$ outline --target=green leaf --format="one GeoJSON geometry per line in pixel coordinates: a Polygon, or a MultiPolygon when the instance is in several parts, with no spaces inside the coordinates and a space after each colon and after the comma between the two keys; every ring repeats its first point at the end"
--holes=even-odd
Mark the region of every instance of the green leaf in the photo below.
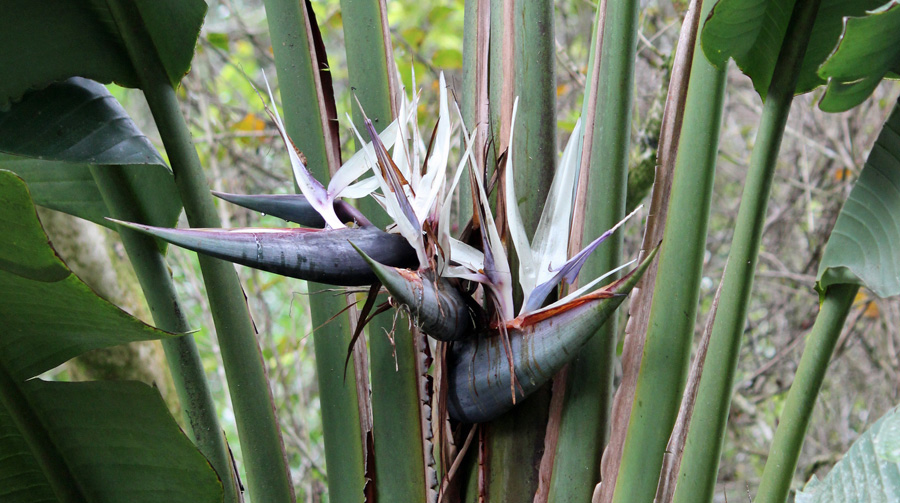
{"type": "Polygon", "coordinates": [[[229,46],[230,38],[228,33],[211,32],[206,35],[207,41],[212,45],[224,51],[229,51],[229,46]]]}
{"type": "Polygon", "coordinates": [[[439,49],[432,55],[432,63],[437,67],[446,70],[458,69],[462,67],[462,53],[456,49],[439,49]]]}
{"type": "Polygon", "coordinates": [[[823,111],[834,112],[845,111],[863,102],[873,91],[880,81],[891,73],[900,73],[900,2],[894,0],[864,17],[856,17],[848,19],[841,41],[837,48],[819,69],[819,76],[824,79],[828,79],[828,87],[819,106],[823,111]]]}
{"type": "MultiPolygon", "coordinates": [[[[702,47],[708,59],[720,69],[731,57],[735,60],[741,70],[752,79],[754,87],[761,97],[765,98],[785,35],[795,1],[765,0],[719,0],[705,24],[702,34],[702,47]]],[[[844,16],[858,16],[881,5],[885,0],[822,0],[804,59],[795,92],[799,94],[806,93],[826,82],[817,73],[817,69],[831,52],[840,35],[844,16]]]]}
{"type": "Polygon", "coordinates": [[[871,151],[860,176],[843,207],[824,251],[818,274],[817,290],[821,293],[830,285],[844,283],[865,286],[882,298],[900,294],[900,256],[895,252],[900,244],[900,103],[898,103],[883,127],[871,151]]]}
{"type": "MultiPolygon", "coordinates": [[[[30,89],[42,87],[51,82],[74,76],[82,76],[105,83],[115,82],[126,87],[138,87],[138,80],[125,48],[120,31],[110,12],[107,2],[100,0],[45,0],[38,2],[27,0],[0,0],[0,68],[7,69],[0,83],[0,109],[4,109],[30,89]]],[[[175,86],[189,69],[193,51],[206,10],[206,4],[201,0],[131,0],[130,14],[138,19],[152,40],[170,82],[175,86]]]]}
{"type": "Polygon", "coordinates": [[[142,383],[132,382],[98,382],[58,383],[35,380],[17,385],[7,378],[2,381],[0,408],[0,478],[0,500],[10,503],[25,503],[67,501],[142,502],[222,502],[222,487],[215,473],[203,457],[178,428],[156,390],[142,383]],[[54,497],[53,481],[74,481],[66,489],[70,499],[54,497]],[[54,458],[50,461],[40,458],[41,454],[54,458]],[[33,419],[23,424],[23,418],[33,419]]]}
{"type": "Polygon", "coordinates": [[[814,476],[802,491],[797,494],[795,503],[824,503],[857,501],[900,502],[900,467],[896,459],[892,461],[886,460],[879,454],[879,444],[890,442],[896,446],[900,441],[900,409],[894,408],[885,415],[857,439],[843,458],[834,467],[821,482],[814,476]]]}
{"type": "Polygon", "coordinates": [[[103,218],[110,215],[89,170],[91,164],[120,166],[127,182],[121,189],[129,193],[144,223],[165,227],[174,226],[181,211],[181,205],[172,174],[152,144],[103,85],[83,78],[75,77],[29,94],[5,112],[0,112],[0,151],[15,155],[0,155],[0,168],[14,171],[26,180],[37,204],[74,215],[114,229],[113,225],[103,218]]]}
{"type": "Polygon", "coordinates": [[[46,235],[41,227],[34,209],[30,204],[24,204],[21,192],[26,190],[22,181],[8,172],[0,171],[0,228],[3,238],[0,242],[0,270],[34,281],[49,282],[57,282],[69,276],[70,272],[50,246],[46,235]]]}
{"type": "Polygon", "coordinates": [[[15,378],[28,379],[89,350],[140,340],[160,339],[173,335],[148,326],[98,296],[76,276],[72,274],[55,254],[38,220],[24,182],[9,171],[0,171],[0,247],[0,317],[3,321],[3,329],[0,333],[0,361],[15,378]]]}

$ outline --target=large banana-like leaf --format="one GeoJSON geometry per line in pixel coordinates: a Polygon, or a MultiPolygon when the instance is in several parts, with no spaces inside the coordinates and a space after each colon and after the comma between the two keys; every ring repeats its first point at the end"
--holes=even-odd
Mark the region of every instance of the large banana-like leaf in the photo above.
{"type": "MultiPolygon", "coordinates": [[[[504,329],[508,334],[518,386],[515,390],[517,402],[542,386],[577,355],[578,351],[615,311],[639,280],[656,255],[655,249],[636,269],[621,279],[601,289],[561,305],[526,314],[505,323],[504,329]]],[[[485,338],[483,334],[453,343],[448,355],[448,409],[455,420],[475,423],[489,421],[513,407],[514,403],[510,389],[512,377],[500,330],[494,328],[485,338]]]]}
{"type": "Polygon", "coordinates": [[[893,503],[900,502],[900,409],[894,407],[858,438],[844,456],[821,481],[815,475],[800,493],[796,495],[795,503],[829,503],[872,502],[893,503]]]}
{"type": "Polygon", "coordinates": [[[93,501],[128,503],[183,502],[222,502],[222,485],[209,464],[179,429],[156,390],[142,383],[132,382],[90,382],[66,383],[35,380],[17,384],[0,365],[0,481],[0,500],[6,503],[27,503],[93,501]]]}
{"type": "Polygon", "coordinates": [[[321,230],[297,228],[287,229],[249,228],[229,229],[168,229],[116,221],[121,224],[185,248],[229,261],[286,276],[339,286],[357,286],[375,283],[376,278],[366,261],[356,252],[351,242],[375,260],[396,267],[417,268],[418,264],[415,253],[403,237],[370,227],[321,230]]]}
{"type": "MultiPolygon", "coordinates": [[[[719,0],[704,26],[702,34],[702,47],[708,59],[719,68],[733,57],[741,70],[751,78],[757,92],[765,99],[775,66],[796,0],[719,0]]],[[[801,69],[795,93],[805,93],[826,82],[816,73],[819,66],[827,58],[840,37],[844,16],[858,16],[883,4],[885,0],[822,0],[801,69]]]]}
{"type": "Polygon", "coordinates": [[[25,179],[37,204],[74,215],[113,228],[105,218],[110,215],[90,172],[89,165],[118,166],[126,183],[119,188],[130,195],[143,223],[160,226],[173,226],[181,210],[181,204],[171,172],[155,148],[104,86],[96,82],[78,77],[73,77],[63,82],[55,83],[39,91],[30,92],[4,112],[0,112],[0,151],[15,155],[0,155],[0,168],[12,170],[25,179]]]}
{"type": "MultiPolygon", "coordinates": [[[[4,109],[30,89],[42,87],[51,82],[74,76],[80,76],[106,83],[114,82],[127,87],[138,87],[138,79],[122,40],[121,29],[114,20],[106,0],[1,0],[0,8],[0,68],[4,68],[4,75],[0,82],[0,109],[4,109]]],[[[131,14],[138,19],[155,45],[160,62],[173,86],[178,83],[189,68],[198,34],[206,12],[206,4],[201,0],[131,0],[131,14]]]]}
{"type": "Polygon", "coordinates": [[[861,103],[870,95],[881,80],[887,76],[897,77],[900,73],[900,2],[893,0],[865,17],[849,18],[839,45],[821,67],[818,72],[822,79],[828,79],[828,86],[820,104],[822,110],[833,112],[845,111],[861,103]]]}
{"type": "Polygon", "coordinates": [[[0,362],[15,379],[23,380],[35,376],[87,351],[134,341],[166,338],[174,335],[150,327],[99,297],[64,265],[55,253],[41,227],[24,182],[13,173],[0,170],[0,288],[0,317],[3,321],[3,329],[0,333],[0,362]]]}
{"type": "Polygon", "coordinates": [[[832,284],[854,284],[865,286],[882,298],[900,294],[900,255],[896,252],[900,237],[900,222],[895,217],[900,214],[900,103],[898,103],[882,128],[863,169],[838,218],[821,261],[818,276],[817,288],[822,294],[832,284]]]}

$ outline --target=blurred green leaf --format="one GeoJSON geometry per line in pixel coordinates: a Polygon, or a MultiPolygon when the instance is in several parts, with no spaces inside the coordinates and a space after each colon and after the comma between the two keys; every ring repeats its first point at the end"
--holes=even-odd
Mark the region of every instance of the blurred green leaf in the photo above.
{"type": "Polygon", "coordinates": [[[829,285],[845,283],[865,286],[882,298],[900,294],[900,255],[896,252],[900,243],[900,103],[898,103],[881,130],[857,182],[852,190],[839,215],[822,257],[818,275],[817,290],[823,294],[829,285]]]}
{"type": "Polygon", "coordinates": [[[434,66],[446,70],[458,69],[462,67],[462,52],[456,49],[439,49],[432,55],[432,62],[434,66]]]}
{"type": "Polygon", "coordinates": [[[415,47],[419,46],[424,40],[426,35],[424,30],[419,27],[410,27],[405,29],[401,32],[401,36],[411,45],[415,47]]]}
{"type": "Polygon", "coordinates": [[[453,7],[445,5],[438,5],[430,10],[427,18],[430,24],[439,24],[445,20],[450,16],[457,10],[453,7]]]}
{"type": "Polygon", "coordinates": [[[823,480],[813,477],[803,490],[796,495],[795,503],[880,502],[887,503],[900,502],[900,465],[895,461],[887,461],[879,455],[879,444],[891,443],[895,446],[900,443],[900,410],[893,408],[857,439],[843,458],[834,467],[823,480]]]}
{"type": "Polygon", "coordinates": [[[216,47],[225,51],[229,51],[229,44],[230,38],[228,33],[210,32],[212,33],[207,33],[206,38],[209,43],[216,47]]]}
{"type": "Polygon", "coordinates": [[[3,321],[3,329],[0,333],[0,362],[14,378],[22,380],[35,376],[87,351],[134,341],[165,338],[173,335],[150,327],[99,297],[57,258],[37,218],[25,183],[12,172],[0,171],[0,235],[3,239],[0,243],[0,317],[3,321]]]}
{"type": "Polygon", "coordinates": [[[818,73],[821,78],[828,79],[828,86],[820,104],[822,111],[837,112],[848,110],[861,103],[870,96],[880,81],[885,77],[896,78],[900,71],[900,3],[894,0],[867,16],[848,18],[843,36],[837,48],[820,68],[818,73]]]}
{"type": "Polygon", "coordinates": [[[28,94],[6,112],[0,112],[0,151],[15,155],[0,155],[0,168],[14,171],[26,180],[37,204],[74,215],[114,229],[113,225],[104,219],[109,213],[89,170],[91,164],[120,166],[128,182],[120,189],[129,192],[144,221],[152,225],[169,227],[174,225],[181,211],[181,204],[172,174],[154,147],[103,85],[83,78],[75,77],[28,94]]]}

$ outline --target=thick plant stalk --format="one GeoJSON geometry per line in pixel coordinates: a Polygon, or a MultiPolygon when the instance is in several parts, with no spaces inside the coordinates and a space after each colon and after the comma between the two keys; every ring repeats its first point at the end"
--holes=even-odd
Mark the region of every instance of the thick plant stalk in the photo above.
{"type": "MultiPolygon", "coordinates": [[[[500,25],[491,24],[490,80],[491,116],[497,155],[502,154],[507,147],[514,160],[514,174],[507,170],[501,172],[499,187],[505,187],[505,177],[513,175],[518,201],[504,201],[504,191],[499,190],[497,200],[498,229],[504,234],[505,205],[523,203],[518,205],[526,234],[533,237],[552,180],[557,158],[555,126],[554,116],[556,93],[553,2],[549,0],[504,0],[491,2],[491,17],[501,19],[500,25]],[[515,125],[511,123],[513,103],[516,95],[520,97],[515,125]],[[507,145],[513,126],[515,130],[513,145],[507,145]]],[[[546,427],[551,388],[546,385],[518,403],[515,410],[494,420],[487,429],[489,454],[487,494],[490,501],[532,501],[539,484],[538,470],[546,427]]],[[[518,285],[518,258],[511,253],[512,284],[518,285]]],[[[522,294],[516,287],[514,294],[516,310],[522,302],[522,294]]],[[[504,399],[511,400],[510,388],[507,380],[504,399]]]]}
{"type": "Polygon", "coordinates": [[[759,503],[784,503],[787,499],[804,439],[817,398],[833,353],[848,314],[859,289],[858,285],[839,284],[829,287],[825,294],[820,310],[807,341],[774,436],[755,501],[759,503]]]}
{"type": "MultiPolygon", "coordinates": [[[[372,403],[376,488],[377,498],[381,501],[431,501],[437,482],[433,467],[433,454],[431,444],[430,390],[424,376],[425,338],[405,322],[388,315],[381,315],[374,318],[367,326],[372,382],[372,403]]],[[[379,132],[397,116],[400,97],[399,83],[386,16],[386,3],[382,0],[342,0],[341,4],[349,81],[360,104],[379,132]]],[[[360,200],[360,208],[378,227],[383,228],[392,222],[372,198],[360,200]]],[[[363,110],[353,105],[353,119],[358,131],[365,131],[363,110]]]]}
{"type": "MultiPolygon", "coordinates": [[[[629,153],[637,28],[639,1],[607,1],[605,14],[598,12],[597,21],[603,20],[603,26],[595,26],[595,30],[602,30],[603,43],[591,50],[600,52],[598,80],[588,84],[588,92],[597,91],[597,107],[587,112],[595,114],[593,141],[583,144],[582,163],[589,159],[589,175],[577,183],[586,185],[588,194],[604,194],[585,198],[583,229],[573,228],[573,232],[580,232],[584,242],[589,242],[624,218],[629,153]]],[[[564,383],[557,387],[565,393],[550,487],[549,502],[588,501],[599,479],[601,455],[608,438],[617,338],[617,323],[614,315],[599,330],[569,366],[564,383]]],[[[584,277],[593,278],[617,267],[622,261],[622,233],[612,238],[593,254],[584,267],[584,277]]]]}
{"type": "MultiPolygon", "coordinates": [[[[325,295],[312,295],[309,300],[312,322],[315,327],[314,344],[322,414],[329,496],[333,502],[359,502],[365,494],[367,482],[367,447],[370,421],[369,412],[359,401],[369,398],[359,391],[368,376],[357,373],[365,355],[360,344],[354,351],[354,364],[344,377],[344,364],[353,329],[349,315],[345,312],[330,320],[334,315],[347,307],[346,299],[325,295]]],[[[339,149],[335,130],[331,127],[323,84],[318,74],[320,64],[312,36],[313,22],[307,15],[308,1],[266,0],[264,4],[272,40],[286,129],[296,145],[307,156],[309,169],[318,180],[327,180],[340,163],[339,149]]],[[[317,291],[328,287],[310,282],[308,291],[317,291]]]]}
{"type": "MultiPolygon", "coordinates": [[[[231,382],[241,384],[229,386],[247,472],[247,486],[252,497],[260,501],[293,501],[294,497],[278,423],[274,413],[273,401],[255,332],[243,292],[233,265],[201,255],[199,260],[219,340],[226,374],[231,382]]],[[[190,225],[201,227],[220,227],[204,173],[173,89],[158,59],[154,48],[143,30],[139,17],[128,1],[115,0],[109,2],[110,10],[122,36],[161,136],[175,174],[176,182],[190,225]]]]}
{"type": "MultiPolygon", "coordinates": [[[[724,72],[718,72],[705,62],[701,51],[695,49],[694,59],[668,209],[657,277],[653,289],[653,299],[647,323],[647,329],[621,461],[612,500],[617,502],[652,501],[656,492],[663,456],[681,400],[690,354],[707,232],[724,89],[724,72]]],[[[711,2],[705,2],[703,11],[711,9],[711,2]]]]}
{"type": "Polygon", "coordinates": [[[759,129],[752,153],[728,261],[728,268],[723,278],[722,294],[714,326],[706,364],[700,384],[697,402],[685,446],[675,501],[682,503],[712,501],[734,383],[734,376],[739,353],[767,207],[781,142],[802,61],[821,0],[798,0],[776,64],[764,106],[759,129]]]}
{"type": "MultiPolygon", "coordinates": [[[[232,462],[221,426],[216,415],[216,411],[193,334],[172,339],[164,339],[162,343],[173,380],[188,425],[191,438],[216,471],[223,485],[225,502],[239,502],[239,492],[232,462]]],[[[119,233],[157,327],[173,333],[188,333],[191,329],[180,305],[171,274],[155,240],[129,229],[120,228],[119,233]]],[[[118,166],[90,166],[91,173],[112,216],[123,219],[136,220],[141,219],[128,195],[121,188],[125,186],[121,170],[118,166]]]]}
{"type": "MultiPolygon", "coordinates": [[[[657,170],[642,248],[648,250],[663,238],[672,195],[672,186],[676,171],[688,186],[696,182],[708,192],[714,175],[725,83],[725,70],[718,71],[708,63],[699,48],[697,33],[699,22],[711,10],[714,0],[707,0],[704,5],[691,5],[691,9],[702,12],[688,12],[683,25],[661,128],[657,170]]],[[[651,267],[631,302],[622,355],[623,377],[614,399],[611,422],[612,434],[604,453],[601,468],[603,484],[599,496],[599,502],[606,503],[612,500],[619,472],[636,389],[659,268],[651,267]]],[[[710,200],[708,196],[702,204],[692,206],[704,221],[707,217],[710,200]]],[[[689,309],[696,304],[696,290],[693,298],[683,300],[683,306],[689,309]]],[[[701,245],[690,252],[691,256],[704,253],[701,245]]],[[[682,207],[689,194],[680,194],[682,207]]]]}

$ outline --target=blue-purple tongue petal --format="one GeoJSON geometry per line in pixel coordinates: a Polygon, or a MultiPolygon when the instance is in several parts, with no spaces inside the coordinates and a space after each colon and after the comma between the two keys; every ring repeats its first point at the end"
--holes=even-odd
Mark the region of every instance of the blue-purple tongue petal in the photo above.
{"type": "Polygon", "coordinates": [[[383,263],[401,267],[419,267],[415,252],[401,236],[386,233],[374,228],[349,228],[322,230],[304,229],[169,229],[116,221],[120,224],[164,240],[175,245],[221,259],[286,276],[339,286],[359,286],[373,283],[377,278],[369,266],[350,244],[350,239],[371,257],[383,263]]]}
{"type": "Polygon", "coordinates": [[[523,313],[531,312],[540,308],[547,297],[559,284],[564,278],[569,285],[573,283],[587,259],[597,248],[600,244],[612,234],[613,230],[609,230],[604,233],[577,254],[570,259],[561,267],[557,271],[551,279],[541,284],[536,286],[529,296],[522,310],[523,313]]]}

